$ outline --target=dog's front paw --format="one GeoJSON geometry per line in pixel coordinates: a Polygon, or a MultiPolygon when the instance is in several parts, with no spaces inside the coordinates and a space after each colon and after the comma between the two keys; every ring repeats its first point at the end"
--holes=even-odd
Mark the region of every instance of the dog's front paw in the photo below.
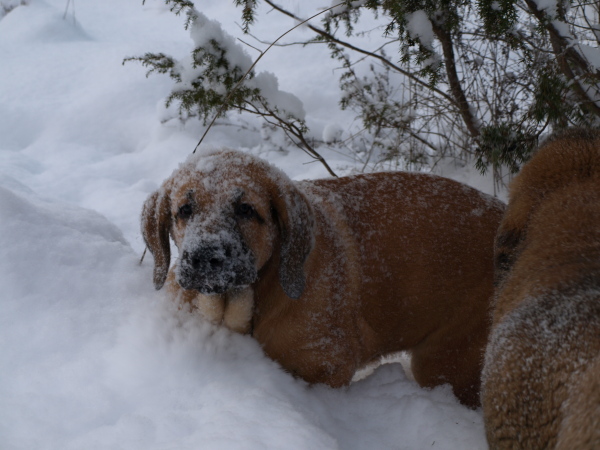
{"type": "Polygon", "coordinates": [[[232,291],[228,292],[225,304],[225,308],[223,320],[224,325],[231,330],[242,334],[246,334],[250,332],[254,305],[254,297],[252,287],[247,287],[240,290],[232,291]]]}

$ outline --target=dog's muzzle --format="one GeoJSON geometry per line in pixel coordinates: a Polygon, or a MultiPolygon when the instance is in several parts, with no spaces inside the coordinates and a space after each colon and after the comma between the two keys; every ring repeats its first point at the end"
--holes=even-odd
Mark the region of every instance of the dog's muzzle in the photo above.
{"type": "Polygon", "coordinates": [[[182,252],[178,268],[177,281],[182,288],[196,290],[203,294],[221,294],[233,288],[237,288],[249,285],[257,279],[257,273],[251,252],[239,242],[222,242],[203,244],[182,252]]]}

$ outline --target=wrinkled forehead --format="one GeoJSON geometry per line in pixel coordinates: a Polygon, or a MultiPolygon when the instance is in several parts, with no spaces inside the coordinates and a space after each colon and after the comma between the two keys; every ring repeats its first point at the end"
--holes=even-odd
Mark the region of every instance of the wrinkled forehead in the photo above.
{"type": "Polygon", "coordinates": [[[264,171],[245,155],[231,154],[215,155],[196,159],[192,158],[185,163],[174,173],[172,179],[171,196],[179,201],[187,198],[204,204],[219,203],[237,201],[247,197],[259,197],[264,195],[264,185],[261,181],[264,177],[264,171]]]}

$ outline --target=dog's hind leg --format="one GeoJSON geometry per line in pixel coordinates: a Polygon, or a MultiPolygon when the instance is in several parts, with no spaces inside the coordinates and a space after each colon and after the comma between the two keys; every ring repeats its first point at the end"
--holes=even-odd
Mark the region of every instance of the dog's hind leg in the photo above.
{"type": "Polygon", "coordinates": [[[484,348],[487,341],[487,323],[484,318],[480,323],[470,327],[463,324],[461,330],[458,326],[451,329],[447,328],[429,337],[411,351],[411,368],[415,379],[422,387],[433,387],[447,383],[451,385],[454,393],[460,402],[472,408],[478,407],[480,403],[479,397],[484,348]]]}

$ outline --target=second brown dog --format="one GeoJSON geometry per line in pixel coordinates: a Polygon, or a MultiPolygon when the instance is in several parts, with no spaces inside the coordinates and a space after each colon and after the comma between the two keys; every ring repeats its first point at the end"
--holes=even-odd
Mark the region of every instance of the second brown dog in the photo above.
{"type": "Polygon", "coordinates": [[[553,137],[542,146],[511,184],[509,205],[498,234],[496,246],[497,279],[499,287],[494,314],[494,324],[486,354],[482,398],[487,438],[492,449],[600,449],[600,133],[583,130],[572,130],[553,137]]]}

